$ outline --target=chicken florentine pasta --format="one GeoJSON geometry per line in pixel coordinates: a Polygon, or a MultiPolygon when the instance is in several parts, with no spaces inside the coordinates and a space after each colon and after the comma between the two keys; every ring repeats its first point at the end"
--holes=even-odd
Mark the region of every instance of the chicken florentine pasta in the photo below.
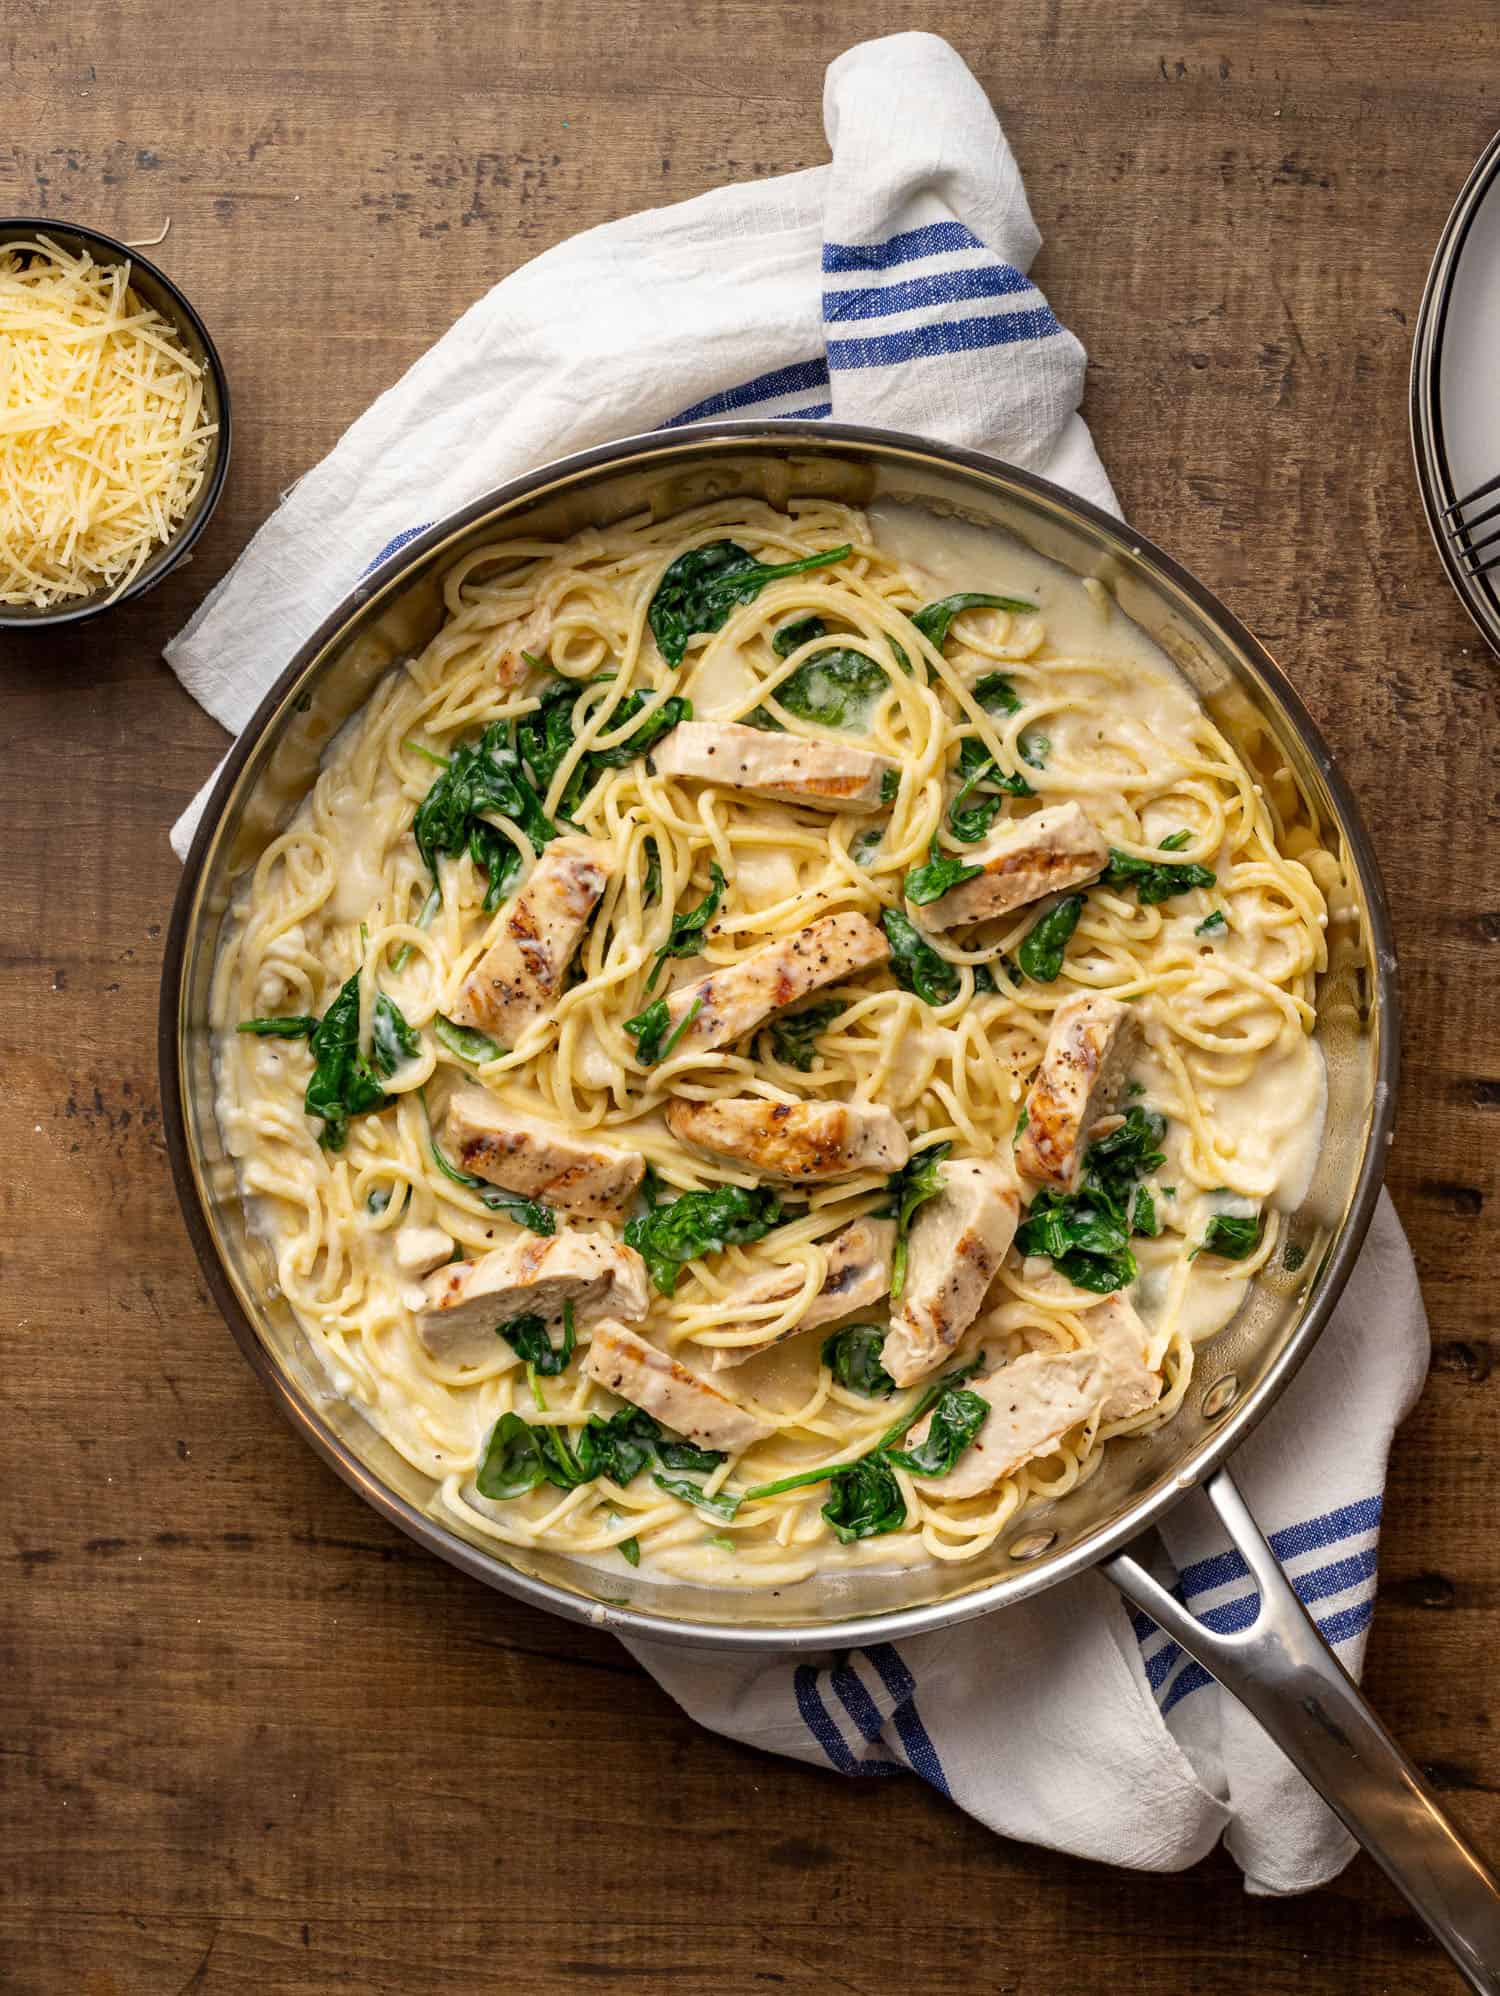
{"type": "Polygon", "coordinates": [[[1169,1420],[1187,1392],[1197,1346],[1228,1323],[1306,1188],[1320,1140],[1325,1076],[1311,1031],[1335,863],[1300,817],[1290,773],[1247,769],[1170,665],[1106,594],[1004,538],[911,508],[735,500],[574,536],[480,548],[446,577],[446,622],[422,652],[391,673],[333,745],[312,792],[243,884],[217,968],[220,1119],[281,1288],[338,1390],[433,1484],[433,1511],[472,1535],[685,1579],[781,1587],[832,1565],[963,1561],[1096,1471],[1109,1439],[1169,1420]]]}

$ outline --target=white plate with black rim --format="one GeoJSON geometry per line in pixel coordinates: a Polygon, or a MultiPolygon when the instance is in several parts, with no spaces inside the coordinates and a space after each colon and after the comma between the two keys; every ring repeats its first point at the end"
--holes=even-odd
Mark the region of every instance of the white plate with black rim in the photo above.
{"type": "Polygon", "coordinates": [[[1416,469],[1430,528],[1451,582],[1491,647],[1500,654],[1500,137],[1498,133],[1478,160],[1450,214],[1435,253],[1416,328],[1411,377],[1411,423],[1416,469]]]}

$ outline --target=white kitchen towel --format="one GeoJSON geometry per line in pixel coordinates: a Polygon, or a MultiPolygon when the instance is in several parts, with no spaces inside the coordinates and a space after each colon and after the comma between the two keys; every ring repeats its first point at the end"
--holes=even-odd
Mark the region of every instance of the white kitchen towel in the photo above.
{"type": "MultiPolygon", "coordinates": [[[[1167,1872],[1194,1864],[1223,1836],[1253,1892],[1288,1895],[1333,1878],[1353,1853],[1348,1835],[1246,1713],[1145,1616],[1130,1614],[1104,1579],[1089,1573],[1015,1607],[952,1629],[792,1663],[631,1641],[627,1647],[695,1719],[737,1738],[856,1778],[913,1771],[1000,1834],[1124,1866],[1167,1872]]],[[[1357,1677],[1373,1610],[1382,1493],[1392,1431],[1419,1393],[1427,1362],[1427,1326],[1410,1252],[1388,1196],[1383,1194],[1362,1257],[1331,1321],[1291,1389],[1234,1458],[1233,1472],[1287,1574],[1347,1669],[1357,1677]]],[[[1227,1632],[1253,1623],[1260,1597],[1204,1497],[1193,1494],[1166,1517],[1161,1531],[1174,1571],[1159,1574],[1208,1626],[1227,1632]]]]}
{"type": "MultiPolygon", "coordinates": [[[[829,67],[824,97],[832,164],[603,226],[556,248],[493,288],[308,472],[166,654],[186,686],[226,727],[241,728],[287,660],[359,578],[437,518],[544,460],[626,434],[721,416],[793,416],[873,423],[989,450],[1113,509],[1113,495],[1078,411],[1086,358],[1026,275],[1040,243],[1015,162],[975,78],[942,40],[905,33],[854,48],[829,67]]],[[[1294,1892],[1333,1876],[1350,1851],[1343,1832],[1279,1755],[1199,1669],[1091,1575],[1005,1613],[943,1633],[793,1665],[637,1643],[634,1654],[698,1720],[735,1737],[857,1777],[913,1770],[1000,1832],[1122,1864],[1165,1870],[1192,1864],[1224,1833],[1255,1891],[1294,1892]]],[[[1390,1434],[1421,1383],[1426,1327],[1405,1240],[1387,1202],[1341,1309],[1291,1393],[1240,1458],[1250,1501],[1345,1662],[1357,1670],[1370,1617],[1381,1493],[1390,1434]]],[[[1250,1616],[1254,1596],[1201,1498],[1174,1511],[1165,1531],[1183,1597],[1227,1628],[1250,1616]]],[[[202,797],[172,833],[185,852],[202,797]]]]}

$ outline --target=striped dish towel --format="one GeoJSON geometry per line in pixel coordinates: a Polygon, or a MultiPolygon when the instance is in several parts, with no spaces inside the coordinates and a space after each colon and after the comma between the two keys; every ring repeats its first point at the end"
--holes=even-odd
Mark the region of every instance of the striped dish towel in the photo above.
{"type": "MultiPolygon", "coordinates": [[[[443,515],[539,462],[629,433],[736,415],[827,418],[902,429],[990,451],[1113,509],[1113,494],[1078,411],[1086,357],[1026,275],[1040,243],[1016,165],[987,101],[956,53],[932,35],[902,34],[854,48],[830,66],[824,94],[831,164],[610,224],[559,246],[490,290],[305,476],[166,653],[186,687],[231,730],[241,728],[287,660],[358,579],[443,515]]],[[[934,1635],[794,1664],[635,1643],[634,1654],[694,1717],[726,1734],[858,1779],[912,1771],[1003,1834],[1158,1871],[1190,1865],[1223,1834],[1256,1891],[1293,1892],[1330,1878],[1348,1858],[1348,1840],[1279,1754],[1201,1671],[1092,1575],[1003,1614],[934,1635]]],[[[1380,1500],[1390,1435],[1424,1374],[1426,1330],[1408,1249],[1386,1202],[1348,1295],[1296,1386],[1238,1459],[1249,1496],[1298,1586],[1350,1667],[1357,1670],[1371,1613],[1380,1500]]],[[[1182,1598],[1226,1629],[1254,1615],[1254,1596],[1201,1499],[1189,1499],[1168,1520],[1165,1536],[1182,1598]]],[[[202,797],[172,832],[185,852],[202,797]]]]}

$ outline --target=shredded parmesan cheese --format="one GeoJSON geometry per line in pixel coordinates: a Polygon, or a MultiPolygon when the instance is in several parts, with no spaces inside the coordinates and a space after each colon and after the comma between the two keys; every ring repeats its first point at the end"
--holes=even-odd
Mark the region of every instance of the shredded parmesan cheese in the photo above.
{"type": "Polygon", "coordinates": [[[201,368],[184,352],[174,327],[129,288],[130,264],[102,266],[43,237],[0,249],[0,604],[50,608],[103,591],[117,597],[181,523],[204,482],[217,425],[205,420],[201,368]]]}

